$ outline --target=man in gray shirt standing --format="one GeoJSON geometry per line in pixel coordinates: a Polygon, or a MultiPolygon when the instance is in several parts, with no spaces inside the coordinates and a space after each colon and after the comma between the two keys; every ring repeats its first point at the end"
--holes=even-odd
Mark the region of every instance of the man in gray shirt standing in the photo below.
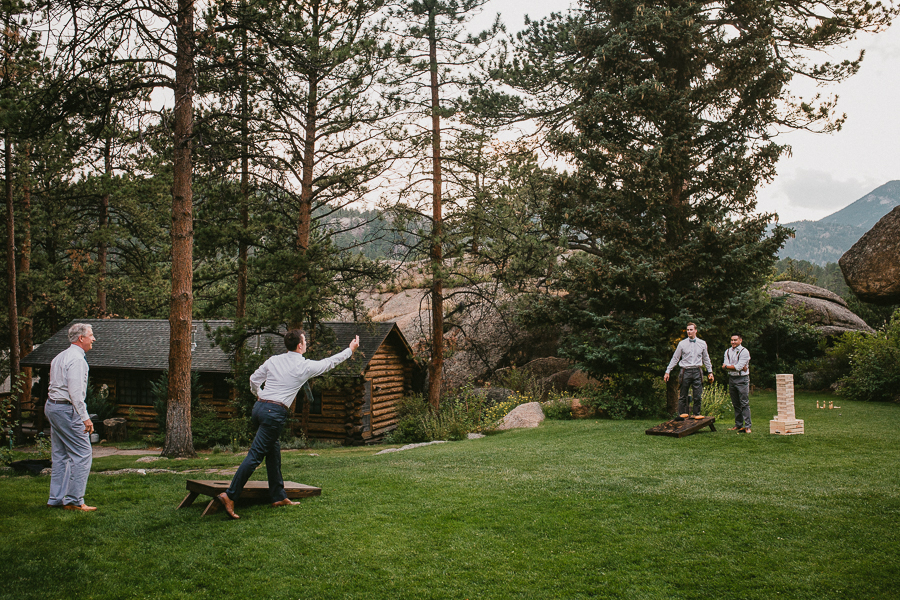
{"type": "Polygon", "coordinates": [[[749,369],[750,355],[748,350],[742,346],[742,337],[739,333],[731,336],[731,347],[725,353],[723,367],[728,373],[729,377],[728,387],[734,410],[735,420],[735,426],[728,430],[732,431],[751,433],[751,415],[749,407],[749,369]]]}
{"type": "Polygon", "coordinates": [[[234,501],[238,499],[247,481],[262,461],[266,462],[268,488],[273,507],[297,504],[286,497],[281,470],[281,462],[279,438],[287,420],[290,408],[300,388],[311,378],[322,374],[348,359],[359,346],[359,336],[350,342],[349,347],[341,352],[323,360],[308,360],[302,356],[306,349],[305,332],[295,329],[285,335],[284,342],[288,352],[270,357],[250,377],[251,392],[258,397],[252,409],[251,425],[258,428],[250,449],[237,471],[228,489],[217,496],[231,518],[236,519],[240,518],[234,511],[234,501]]]}
{"type": "Polygon", "coordinates": [[[693,401],[693,409],[692,414],[695,419],[702,419],[701,410],[701,403],[703,388],[701,365],[706,367],[710,383],[714,380],[711,361],[708,353],[707,344],[702,340],[696,337],[697,333],[696,325],[692,323],[687,323],[687,331],[688,337],[679,342],[664,375],[664,381],[668,382],[672,370],[676,365],[680,366],[682,375],[678,408],[679,419],[684,419],[690,416],[688,404],[688,392],[692,389],[693,401]]]}
{"type": "Polygon", "coordinates": [[[85,402],[89,368],[84,355],[90,350],[95,339],[91,325],[76,323],[68,330],[68,339],[71,345],[52,360],[50,371],[48,397],[44,410],[51,427],[51,454],[52,466],[48,507],[93,512],[96,508],[84,504],[84,495],[92,461],[92,450],[89,436],[95,429],[89,417],[85,402]]]}

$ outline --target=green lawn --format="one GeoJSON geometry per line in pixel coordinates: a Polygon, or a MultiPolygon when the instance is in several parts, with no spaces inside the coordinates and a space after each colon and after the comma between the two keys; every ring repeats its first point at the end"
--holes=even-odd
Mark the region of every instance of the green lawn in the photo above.
{"type": "MultiPolygon", "coordinates": [[[[750,436],[724,431],[731,423],[720,422],[718,430],[678,439],[644,435],[657,421],[546,421],[541,427],[377,456],[378,447],[293,452],[284,455],[284,478],[322,487],[322,497],[303,500],[301,506],[277,509],[262,505],[240,507],[241,521],[229,521],[224,514],[200,519],[201,504],[176,512],[187,478],[215,478],[203,474],[90,475],[87,502],[101,507],[96,514],[81,514],[45,508],[49,477],[0,478],[0,598],[24,599],[141,598],[413,598],[760,598],[899,598],[900,500],[898,496],[900,405],[854,403],[835,397],[840,410],[815,410],[815,395],[798,393],[797,414],[806,421],[806,435],[784,437],[768,435],[768,421],[775,413],[774,394],[755,394],[751,399],[755,428],[750,436]]],[[[188,461],[167,461],[166,467],[180,470],[238,464],[239,457],[221,454],[188,461]]],[[[164,466],[135,464],[135,456],[96,459],[93,470],[164,466]]],[[[254,477],[264,479],[264,466],[254,477]]]]}

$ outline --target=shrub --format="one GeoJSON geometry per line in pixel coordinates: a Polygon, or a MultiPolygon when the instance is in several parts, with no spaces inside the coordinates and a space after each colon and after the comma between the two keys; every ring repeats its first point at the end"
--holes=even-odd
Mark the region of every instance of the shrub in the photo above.
{"type": "Polygon", "coordinates": [[[545,383],[537,376],[533,374],[526,369],[518,369],[514,367],[503,371],[494,382],[495,386],[510,389],[524,396],[527,396],[539,400],[545,398],[549,391],[549,384],[545,383]]]}
{"type": "Polygon", "coordinates": [[[704,385],[702,398],[701,413],[705,416],[714,418],[718,420],[728,416],[731,410],[733,410],[729,392],[727,386],[717,383],[713,383],[704,385]]]}
{"type": "Polygon", "coordinates": [[[841,348],[849,357],[849,372],[838,381],[838,392],[849,399],[865,401],[900,401],[900,308],[894,312],[890,321],[873,335],[859,334],[845,334],[841,348]]]}
{"type": "Polygon", "coordinates": [[[657,416],[663,413],[665,406],[665,392],[659,377],[619,374],[605,377],[597,384],[585,386],[582,390],[585,404],[600,414],[615,419],[635,418],[657,416]]]}
{"type": "Polygon", "coordinates": [[[542,409],[547,419],[554,420],[569,420],[573,418],[572,405],[572,399],[564,396],[556,396],[547,401],[542,404],[542,409]]]}
{"type": "Polygon", "coordinates": [[[116,412],[116,405],[108,400],[108,387],[104,384],[98,389],[89,386],[85,399],[86,407],[89,415],[96,415],[97,419],[100,423],[107,419],[114,417],[116,412]]]}

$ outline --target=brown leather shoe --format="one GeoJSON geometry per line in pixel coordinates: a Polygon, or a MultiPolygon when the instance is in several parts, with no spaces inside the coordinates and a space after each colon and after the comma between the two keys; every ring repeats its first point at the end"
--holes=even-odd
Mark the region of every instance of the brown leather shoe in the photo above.
{"type": "Polygon", "coordinates": [[[297,502],[294,502],[289,499],[290,498],[286,498],[282,500],[271,504],[272,507],[278,507],[282,506],[297,505],[301,503],[297,502]]]}
{"type": "Polygon", "coordinates": [[[223,492],[216,496],[216,498],[224,507],[228,515],[233,519],[239,519],[240,517],[234,511],[234,502],[229,498],[225,492],[223,492]]]}
{"type": "Polygon", "coordinates": [[[747,434],[751,433],[751,429],[750,428],[746,428],[742,431],[744,431],[744,433],[749,433],[747,434]]]}
{"type": "Polygon", "coordinates": [[[71,510],[87,512],[96,511],[98,507],[92,507],[85,504],[79,505],[63,505],[63,509],[67,510],[71,510]]]}

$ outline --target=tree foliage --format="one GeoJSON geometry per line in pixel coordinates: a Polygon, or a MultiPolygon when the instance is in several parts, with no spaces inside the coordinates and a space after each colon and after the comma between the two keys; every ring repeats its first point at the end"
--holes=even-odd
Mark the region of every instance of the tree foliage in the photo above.
{"type": "Polygon", "coordinates": [[[566,295],[542,296],[532,308],[535,320],[561,322],[572,327],[563,351],[594,373],[660,371],[689,320],[697,322],[702,335],[724,336],[726,327],[745,326],[760,307],[757,295],[788,232],[780,225],[765,233],[773,215],[756,213],[756,189],[774,176],[777,159],[788,149],[771,138],[778,128],[837,129],[841,121],[830,98],[798,103],[790,97],[788,83],[798,74],[823,82],[840,80],[857,71],[860,59],[813,64],[808,56],[846,41],[862,30],[876,30],[888,24],[893,11],[880,5],[850,1],[725,3],[684,0],[645,3],[631,0],[583,0],[572,12],[533,23],[522,33],[499,75],[531,99],[531,115],[546,133],[546,150],[565,162],[567,170],[555,179],[545,220],[556,231],[557,239],[572,251],[561,264],[553,287],[566,295]]]}

